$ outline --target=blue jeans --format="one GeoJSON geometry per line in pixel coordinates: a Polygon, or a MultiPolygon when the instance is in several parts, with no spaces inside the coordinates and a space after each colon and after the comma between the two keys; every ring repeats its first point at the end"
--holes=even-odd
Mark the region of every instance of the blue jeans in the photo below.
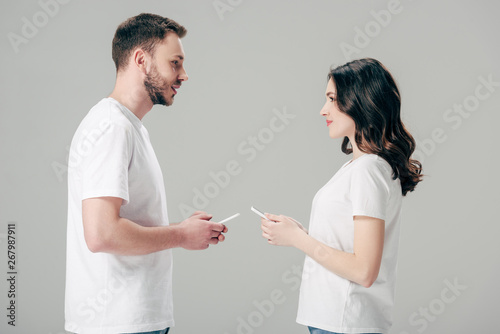
{"type": "Polygon", "coordinates": [[[161,330],[148,332],[136,333],[132,333],[135,334],[168,334],[169,330],[169,328],[165,328],[167,329],[161,330]]]}
{"type": "MultiPolygon", "coordinates": [[[[308,328],[310,333],[313,334],[344,334],[342,333],[337,333],[324,330],[312,327],[309,326],[308,328]]],[[[367,332],[366,334],[368,334],[367,332]]]]}

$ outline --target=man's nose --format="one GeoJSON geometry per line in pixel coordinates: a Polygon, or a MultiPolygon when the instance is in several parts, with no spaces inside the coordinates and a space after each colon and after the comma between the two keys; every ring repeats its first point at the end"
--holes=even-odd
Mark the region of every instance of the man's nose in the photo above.
{"type": "Polygon", "coordinates": [[[180,81],[186,81],[188,80],[188,76],[186,71],[183,67],[178,77],[180,81]]]}

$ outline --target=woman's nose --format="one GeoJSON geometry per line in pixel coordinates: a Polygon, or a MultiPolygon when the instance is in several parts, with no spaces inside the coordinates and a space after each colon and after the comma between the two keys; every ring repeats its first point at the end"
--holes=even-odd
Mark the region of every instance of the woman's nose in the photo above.
{"type": "Polygon", "coordinates": [[[326,108],[326,104],[325,107],[324,105],[320,111],[320,115],[325,116],[329,113],[328,112],[326,108]]]}

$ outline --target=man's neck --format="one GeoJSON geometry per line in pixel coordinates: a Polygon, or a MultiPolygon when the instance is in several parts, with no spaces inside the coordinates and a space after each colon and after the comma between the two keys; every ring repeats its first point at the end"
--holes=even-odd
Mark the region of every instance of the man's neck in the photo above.
{"type": "Polygon", "coordinates": [[[113,91],[109,96],[117,101],[127,108],[133,113],[141,120],[152,108],[153,104],[150,99],[145,90],[144,87],[134,84],[134,79],[128,80],[123,77],[118,77],[113,91]]]}

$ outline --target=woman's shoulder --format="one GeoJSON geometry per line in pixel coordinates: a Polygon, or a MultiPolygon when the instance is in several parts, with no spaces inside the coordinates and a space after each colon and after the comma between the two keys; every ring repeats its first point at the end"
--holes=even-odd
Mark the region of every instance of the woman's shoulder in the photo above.
{"type": "Polygon", "coordinates": [[[362,173],[366,172],[370,174],[381,174],[385,176],[388,180],[392,178],[393,171],[391,166],[385,159],[378,155],[369,153],[365,153],[365,154],[361,156],[354,160],[355,164],[353,164],[352,169],[354,174],[358,173],[362,173]]]}
{"type": "Polygon", "coordinates": [[[394,174],[391,165],[383,158],[375,154],[366,154],[358,158],[359,159],[358,163],[354,164],[350,175],[351,181],[364,187],[367,187],[371,185],[376,185],[388,190],[388,194],[393,192],[401,194],[401,187],[399,178],[394,179],[394,174]]]}
{"type": "Polygon", "coordinates": [[[359,161],[356,163],[354,167],[359,168],[380,168],[387,169],[391,170],[392,169],[390,165],[385,159],[380,156],[376,154],[368,153],[366,153],[356,159],[359,161]]]}

